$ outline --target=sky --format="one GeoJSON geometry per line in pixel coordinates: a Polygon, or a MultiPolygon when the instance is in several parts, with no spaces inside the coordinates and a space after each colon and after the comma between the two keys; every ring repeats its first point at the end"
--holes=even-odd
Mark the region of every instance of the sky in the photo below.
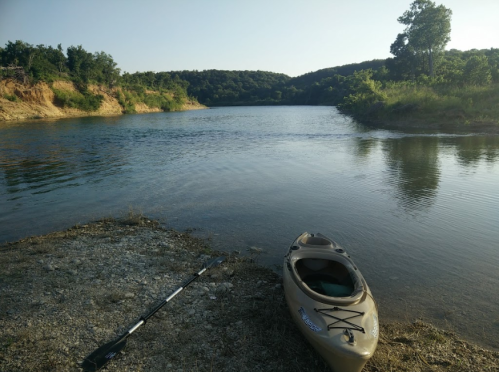
{"type": "MultiPolygon", "coordinates": [[[[57,46],[60,42],[65,51],[68,47],[81,45],[88,52],[104,52],[111,55],[123,72],[193,70],[259,70],[283,73],[293,77],[325,68],[390,57],[390,45],[405,28],[397,20],[409,7],[413,0],[163,0],[0,0],[0,47],[11,41],[20,40],[35,45],[57,46]]],[[[452,10],[451,39],[446,49],[454,48],[459,50],[499,48],[499,0],[435,0],[436,5],[441,4],[452,10]]]]}

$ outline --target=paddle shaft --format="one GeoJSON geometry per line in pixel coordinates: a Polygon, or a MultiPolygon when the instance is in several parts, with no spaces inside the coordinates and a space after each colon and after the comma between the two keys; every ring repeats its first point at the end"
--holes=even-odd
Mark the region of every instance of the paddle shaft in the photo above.
{"type": "Polygon", "coordinates": [[[196,273],[190,278],[187,280],[180,286],[171,294],[164,300],[147,314],[141,317],[139,322],[138,322],[126,333],[122,336],[128,337],[130,335],[141,326],[145,324],[149,318],[150,318],[165,305],[185,288],[195,280],[207,270],[207,267],[204,267],[203,269],[196,273]]]}

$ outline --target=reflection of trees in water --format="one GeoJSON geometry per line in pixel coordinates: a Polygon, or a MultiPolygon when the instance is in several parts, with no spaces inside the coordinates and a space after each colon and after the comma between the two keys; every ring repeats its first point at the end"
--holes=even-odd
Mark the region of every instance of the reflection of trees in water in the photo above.
{"type": "Polygon", "coordinates": [[[16,192],[27,187],[28,189],[40,187],[47,183],[54,182],[54,180],[63,176],[70,176],[69,168],[62,159],[40,159],[28,157],[23,159],[5,158],[0,159],[0,165],[3,170],[8,192],[16,192]]]}
{"type": "Polygon", "coordinates": [[[450,139],[443,142],[451,142],[451,145],[455,146],[457,158],[460,164],[464,166],[476,166],[482,159],[490,163],[497,161],[499,157],[499,136],[467,136],[465,137],[461,137],[450,139]]]}
{"type": "Polygon", "coordinates": [[[372,151],[376,146],[379,141],[378,139],[372,138],[366,138],[368,139],[360,138],[355,138],[354,147],[354,151],[357,158],[367,159],[366,158],[370,155],[372,151]]]}
{"type": "Polygon", "coordinates": [[[79,185],[85,177],[115,172],[115,166],[122,162],[120,152],[115,146],[104,146],[98,149],[93,146],[86,148],[84,142],[74,147],[60,143],[48,141],[42,145],[34,146],[28,142],[25,146],[17,145],[0,152],[0,173],[5,178],[6,190],[10,194],[31,190],[40,193],[46,192],[62,186],[67,187],[79,185]]]}
{"type": "Polygon", "coordinates": [[[395,139],[389,139],[383,142],[383,150],[385,154],[391,177],[391,181],[396,185],[399,191],[397,196],[405,208],[412,209],[420,209],[428,207],[433,203],[436,196],[440,178],[440,173],[438,159],[439,145],[439,141],[438,137],[406,137],[395,139]]]}

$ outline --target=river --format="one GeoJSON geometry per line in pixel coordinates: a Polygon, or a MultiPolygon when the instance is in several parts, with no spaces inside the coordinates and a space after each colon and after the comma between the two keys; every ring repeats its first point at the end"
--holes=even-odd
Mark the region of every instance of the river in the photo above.
{"type": "Polygon", "coordinates": [[[348,251],[364,275],[380,307],[380,318],[385,321],[423,319],[489,348],[499,349],[499,192],[499,136],[422,133],[370,129],[341,114],[333,107],[235,107],[185,112],[0,123],[0,243],[62,229],[102,217],[123,215],[131,208],[177,229],[194,228],[197,234],[211,238],[213,248],[246,252],[252,245],[264,250],[257,260],[278,270],[285,251],[294,238],[304,231],[320,232],[334,239],[348,251]]]}

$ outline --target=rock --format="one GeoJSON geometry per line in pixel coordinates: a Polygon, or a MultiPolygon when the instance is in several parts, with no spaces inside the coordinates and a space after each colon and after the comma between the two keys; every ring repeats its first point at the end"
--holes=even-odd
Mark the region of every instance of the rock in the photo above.
{"type": "Polygon", "coordinates": [[[130,299],[135,297],[135,294],[130,292],[126,292],[124,295],[124,296],[126,299],[130,299]]]}
{"type": "Polygon", "coordinates": [[[229,291],[234,287],[232,283],[229,283],[225,282],[227,283],[222,283],[217,287],[217,291],[220,292],[225,292],[229,291]]]}
{"type": "Polygon", "coordinates": [[[265,299],[265,296],[261,293],[257,293],[252,297],[256,300],[257,300],[261,301],[265,299]]]}
{"type": "Polygon", "coordinates": [[[45,271],[53,271],[55,270],[55,266],[49,263],[50,264],[45,265],[44,268],[45,271]]]}
{"type": "Polygon", "coordinates": [[[253,247],[248,248],[249,252],[253,253],[257,253],[258,254],[263,252],[263,249],[255,246],[251,246],[253,247]]]}

